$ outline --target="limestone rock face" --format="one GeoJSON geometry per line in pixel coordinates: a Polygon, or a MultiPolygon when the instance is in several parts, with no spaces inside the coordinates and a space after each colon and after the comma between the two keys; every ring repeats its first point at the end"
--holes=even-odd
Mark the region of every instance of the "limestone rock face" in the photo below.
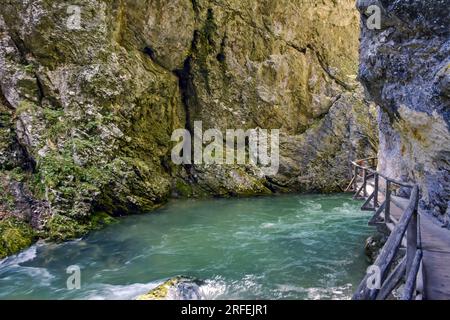
{"type": "Polygon", "coordinates": [[[419,183],[423,194],[422,208],[429,210],[444,221],[450,198],[450,121],[450,28],[450,10],[448,1],[428,1],[424,0],[411,2],[399,1],[362,1],[357,2],[362,15],[361,63],[359,75],[372,99],[382,108],[379,116],[380,138],[380,148],[379,152],[380,170],[391,177],[419,183]],[[381,8],[381,30],[367,28],[367,7],[374,4],[381,8]]]}
{"type": "Polygon", "coordinates": [[[30,219],[46,220],[41,227],[51,236],[76,235],[77,224],[90,224],[91,212],[95,210],[117,213],[150,210],[166,199],[170,189],[170,176],[161,164],[170,147],[170,137],[173,130],[184,125],[184,115],[176,77],[151,61],[143,51],[144,45],[135,36],[144,22],[134,18],[139,8],[128,7],[122,2],[85,1],[80,9],[81,21],[79,28],[68,28],[68,4],[50,1],[22,1],[3,4],[0,20],[0,79],[6,108],[12,113],[16,122],[14,126],[17,141],[32,161],[33,170],[26,174],[35,199],[46,204],[45,216],[30,219]]]}
{"type": "MultiPolygon", "coordinates": [[[[277,191],[340,191],[349,175],[348,160],[369,155],[377,145],[374,111],[362,98],[363,94],[355,81],[358,61],[359,16],[352,0],[295,1],[215,0],[121,1],[82,0],[75,6],[70,2],[45,0],[3,1],[0,16],[0,112],[0,178],[10,199],[8,207],[3,200],[0,211],[24,219],[40,232],[40,236],[61,239],[76,237],[98,224],[99,212],[115,215],[152,210],[171,196],[244,195],[265,194],[277,191]],[[275,176],[265,176],[256,166],[210,165],[175,166],[170,160],[172,131],[179,128],[192,129],[194,121],[202,121],[204,129],[280,129],[280,170],[275,176]],[[19,204],[29,208],[18,211],[19,204]]],[[[440,82],[445,87],[446,76],[440,82]]]]}
{"type": "MultiPolygon", "coordinates": [[[[349,160],[369,153],[377,146],[375,110],[362,100],[363,95],[355,81],[358,58],[358,33],[359,23],[353,1],[311,3],[303,1],[248,1],[193,1],[196,24],[189,54],[186,58],[183,69],[174,71],[180,78],[180,87],[186,112],[186,127],[192,129],[195,121],[202,121],[204,129],[218,128],[223,134],[226,129],[248,129],[253,128],[280,129],[280,169],[277,175],[269,177],[262,175],[257,168],[247,167],[194,165],[181,171],[182,178],[177,180],[181,193],[190,194],[244,195],[277,191],[336,191],[343,187],[347,178],[349,160]]],[[[153,50],[153,61],[166,61],[171,52],[169,47],[166,51],[153,50]]]]}

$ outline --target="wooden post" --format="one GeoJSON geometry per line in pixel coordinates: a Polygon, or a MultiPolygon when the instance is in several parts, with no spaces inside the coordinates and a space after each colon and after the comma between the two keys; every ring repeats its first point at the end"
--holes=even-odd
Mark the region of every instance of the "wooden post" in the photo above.
{"type": "Polygon", "coordinates": [[[366,168],[363,168],[363,196],[364,198],[367,197],[367,172],[366,168]]]}
{"type": "MultiPolygon", "coordinates": [[[[409,275],[411,267],[418,248],[418,244],[417,240],[418,236],[418,227],[417,204],[417,199],[413,199],[411,198],[410,201],[415,203],[415,207],[414,212],[407,229],[407,244],[406,257],[407,255],[406,273],[409,275]]],[[[416,194],[412,194],[411,196],[412,197],[416,194]]]]}
{"type": "Polygon", "coordinates": [[[418,294],[418,296],[420,296],[418,300],[424,300],[424,291],[423,272],[423,261],[421,261],[418,272],[416,280],[416,290],[418,294]]]}
{"type": "Polygon", "coordinates": [[[386,197],[385,210],[385,222],[386,224],[390,222],[390,209],[391,193],[390,186],[391,182],[388,180],[386,180],[386,192],[385,199],[386,197]]]}
{"type": "Polygon", "coordinates": [[[376,209],[378,205],[378,199],[379,181],[379,176],[377,172],[375,172],[374,177],[374,198],[373,202],[374,204],[374,209],[376,209]]]}
{"type": "Polygon", "coordinates": [[[355,164],[354,167],[354,175],[353,173],[354,177],[353,188],[356,193],[357,190],[357,182],[358,172],[358,168],[355,164]]]}

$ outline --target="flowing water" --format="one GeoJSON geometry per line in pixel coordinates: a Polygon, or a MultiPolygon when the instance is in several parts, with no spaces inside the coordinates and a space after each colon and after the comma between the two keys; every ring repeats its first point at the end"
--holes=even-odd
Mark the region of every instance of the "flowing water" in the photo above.
{"type": "Polygon", "coordinates": [[[348,195],[294,195],[241,199],[178,200],[151,214],[131,216],[119,219],[117,223],[95,232],[82,239],[60,244],[39,243],[17,255],[0,261],[0,299],[131,299],[150,290],[168,278],[179,275],[191,276],[205,281],[201,288],[202,296],[207,299],[348,299],[368,266],[363,250],[364,239],[373,232],[367,225],[368,216],[359,210],[360,203],[351,200],[348,195]],[[66,282],[68,277],[67,266],[78,265],[81,271],[81,289],[67,290],[66,282]]]}

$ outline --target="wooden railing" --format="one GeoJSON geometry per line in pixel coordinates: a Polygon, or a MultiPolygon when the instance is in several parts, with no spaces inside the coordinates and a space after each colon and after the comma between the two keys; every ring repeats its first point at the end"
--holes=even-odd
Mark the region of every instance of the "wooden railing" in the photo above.
{"type": "Polygon", "coordinates": [[[353,177],[346,191],[354,190],[354,199],[366,199],[361,209],[375,212],[368,224],[372,225],[383,226],[391,232],[374,264],[374,268],[369,268],[378,274],[367,274],[361,282],[353,296],[353,300],[383,300],[389,297],[395,288],[405,279],[405,284],[402,299],[407,300],[419,299],[423,298],[423,279],[421,270],[422,252],[419,237],[418,211],[419,190],[417,185],[412,185],[392,179],[376,171],[377,163],[377,158],[368,158],[352,162],[353,172],[353,177]],[[392,195],[395,188],[404,192],[411,191],[406,208],[398,221],[391,214],[391,204],[394,198],[401,199],[392,195]],[[393,265],[402,246],[406,248],[406,256],[392,269],[393,265]],[[373,188],[373,192],[368,196],[367,191],[369,183],[373,188]],[[372,283],[374,279],[378,279],[380,283],[372,283]],[[385,182],[383,186],[382,179],[385,182]]]}

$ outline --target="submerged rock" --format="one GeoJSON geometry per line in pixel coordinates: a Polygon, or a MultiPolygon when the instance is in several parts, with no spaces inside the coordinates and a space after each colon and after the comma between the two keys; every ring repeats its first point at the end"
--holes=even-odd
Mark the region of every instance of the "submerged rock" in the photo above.
{"type": "Polygon", "coordinates": [[[135,299],[138,300],[201,300],[201,296],[200,289],[201,281],[188,277],[178,276],[168,280],[162,284],[155,288],[151,290],[146,294],[140,296],[135,299]]]}

